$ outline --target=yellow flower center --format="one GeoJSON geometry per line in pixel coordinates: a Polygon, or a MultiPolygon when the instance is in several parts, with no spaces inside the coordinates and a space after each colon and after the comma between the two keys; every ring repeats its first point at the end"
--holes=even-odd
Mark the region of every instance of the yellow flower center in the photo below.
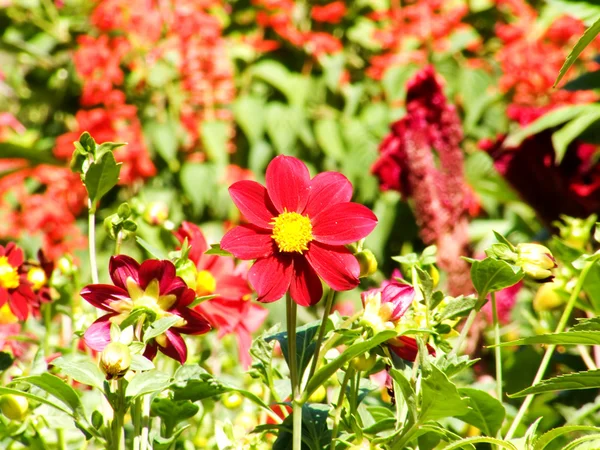
{"type": "Polygon", "coordinates": [[[298,213],[286,211],[275,217],[271,223],[274,227],[272,237],[277,244],[280,252],[296,252],[301,253],[308,249],[307,244],[313,240],[312,229],[312,225],[309,218],[298,213]]]}
{"type": "Polygon", "coordinates": [[[42,287],[44,286],[47,280],[46,274],[45,274],[44,270],[38,267],[32,267],[28,272],[27,277],[28,281],[32,283],[32,287],[34,291],[38,291],[42,287]]]}
{"type": "Polygon", "coordinates": [[[9,264],[8,259],[5,255],[0,258],[0,287],[7,289],[13,289],[19,287],[19,275],[16,268],[9,264]]]}
{"type": "Polygon", "coordinates": [[[18,320],[16,316],[11,311],[8,303],[6,303],[1,307],[0,308],[0,325],[5,325],[12,324],[18,322],[18,320]]]}
{"type": "Polygon", "coordinates": [[[199,296],[204,296],[209,295],[214,293],[216,289],[216,281],[214,277],[210,272],[206,270],[202,270],[197,273],[196,280],[196,294],[199,296]]]}

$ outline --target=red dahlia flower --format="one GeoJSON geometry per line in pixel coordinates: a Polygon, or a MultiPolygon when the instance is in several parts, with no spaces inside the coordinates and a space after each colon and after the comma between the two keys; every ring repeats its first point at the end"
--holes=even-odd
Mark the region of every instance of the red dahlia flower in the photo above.
{"type": "Polygon", "coordinates": [[[204,254],[209,247],[202,232],[198,226],[188,222],[183,222],[176,234],[177,238],[182,242],[186,237],[190,246],[189,257],[195,264],[197,269],[196,280],[196,295],[201,296],[214,294],[218,297],[203,302],[195,307],[196,311],[200,312],[218,332],[219,337],[232,333],[236,335],[240,360],[245,368],[249,368],[251,363],[250,350],[252,339],[252,333],[258,330],[268,315],[268,311],[263,307],[254,303],[250,300],[252,292],[247,279],[247,273],[248,269],[246,263],[235,265],[233,258],[214,255],[208,255],[204,254]]]}
{"type": "Polygon", "coordinates": [[[255,181],[240,181],[232,185],[229,190],[233,201],[251,224],[235,227],[222,238],[221,247],[238,258],[246,260],[257,259],[249,271],[249,281],[257,292],[259,301],[270,302],[278,300],[289,290],[294,301],[303,306],[315,305],[322,297],[322,287],[319,277],[332,288],[339,291],[350,290],[358,285],[360,268],[356,259],[344,245],[357,241],[367,236],[377,224],[377,218],[366,206],[350,202],[352,194],[352,184],[342,175],[335,172],[324,172],[311,179],[306,165],[297,158],[280,155],[271,161],[266,171],[266,188],[255,181]]]}
{"type": "Polygon", "coordinates": [[[166,260],[147,260],[140,265],[133,259],[124,255],[119,255],[110,259],[109,272],[114,285],[102,284],[90,285],[82,289],[81,296],[94,306],[109,313],[96,320],[86,331],[84,337],[87,345],[94,350],[102,351],[110,341],[110,323],[120,324],[135,310],[143,310],[146,316],[154,320],[170,316],[179,316],[181,320],[163,334],[154,339],[146,348],[145,356],[152,359],[158,350],[183,364],[187,358],[187,348],[181,334],[203,334],[210,330],[210,325],[202,315],[187,307],[195,298],[195,294],[176,273],[175,264],[166,260]]]}
{"type": "Polygon", "coordinates": [[[9,242],[6,247],[0,246],[0,307],[8,302],[11,311],[18,319],[22,321],[26,320],[29,314],[30,304],[35,301],[35,295],[31,288],[31,284],[27,279],[27,274],[23,272],[22,267],[24,260],[23,251],[12,242],[9,242]]]}

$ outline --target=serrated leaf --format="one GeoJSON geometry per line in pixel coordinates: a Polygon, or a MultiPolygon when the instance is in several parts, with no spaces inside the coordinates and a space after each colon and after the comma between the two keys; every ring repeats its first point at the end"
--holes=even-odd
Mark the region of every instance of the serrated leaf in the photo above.
{"type": "Polygon", "coordinates": [[[152,339],[162,334],[182,319],[176,315],[171,316],[163,317],[153,322],[144,332],[144,338],[143,336],[144,343],[148,343],[152,339]]]}
{"type": "Polygon", "coordinates": [[[590,370],[590,371],[571,373],[544,380],[519,392],[509,395],[510,398],[517,398],[532,394],[536,394],[561,390],[567,390],[590,389],[600,387],[600,370],[590,370]]]}
{"type": "Polygon", "coordinates": [[[88,169],[84,176],[84,184],[86,188],[92,204],[96,203],[118,183],[121,163],[117,163],[113,154],[109,152],[105,154],[102,158],[92,163],[88,169]]]}
{"type": "Polygon", "coordinates": [[[600,317],[594,317],[592,318],[578,318],[578,323],[572,326],[571,331],[600,331],[600,317]]]}
{"type": "Polygon", "coordinates": [[[150,370],[145,372],[139,373],[134,376],[126,387],[125,396],[134,399],[140,396],[156,392],[161,392],[170,384],[170,376],[157,370],[150,370]]]}
{"type": "Polygon", "coordinates": [[[545,433],[538,438],[534,441],[534,445],[532,450],[542,450],[546,448],[550,442],[563,435],[574,432],[600,432],[600,428],[598,427],[579,425],[571,425],[569,426],[564,426],[553,429],[545,433]]]}
{"type": "Polygon", "coordinates": [[[233,255],[229,252],[221,248],[219,243],[215,244],[211,244],[209,249],[208,250],[204,252],[204,254],[209,255],[214,255],[232,257],[233,255]]]}
{"type": "Polygon", "coordinates": [[[481,261],[473,261],[471,268],[471,277],[474,286],[478,293],[480,298],[486,297],[489,293],[498,291],[505,288],[513,285],[520,281],[523,277],[523,273],[520,269],[516,269],[506,262],[487,257],[481,261]]]}
{"type": "Polygon", "coordinates": [[[566,332],[533,336],[502,343],[498,346],[502,347],[520,345],[546,344],[549,345],[600,345],[600,331],[568,331],[566,332]]]}
{"type": "Polygon", "coordinates": [[[583,35],[575,45],[567,57],[567,58],[560,70],[557,78],[553,86],[556,87],[566,73],[586,47],[589,45],[600,32],[600,18],[587,29],[583,35]]]}
{"type": "Polygon", "coordinates": [[[460,416],[460,420],[470,424],[480,429],[486,436],[494,437],[501,427],[505,416],[505,410],[501,402],[487,393],[481,390],[472,388],[459,388],[459,394],[464,397],[467,397],[469,401],[469,413],[460,416]]]}
{"type": "Polygon", "coordinates": [[[552,142],[554,147],[556,164],[560,164],[561,163],[569,145],[586,130],[593,124],[600,119],[600,108],[595,108],[590,110],[584,115],[578,116],[552,135],[552,142]]]}
{"type": "Polygon", "coordinates": [[[475,296],[460,296],[447,300],[446,306],[441,311],[441,320],[452,319],[468,315],[475,306],[478,300],[475,296]]]}
{"type": "Polygon", "coordinates": [[[103,392],[104,388],[104,383],[105,377],[97,365],[92,362],[87,358],[80,358],[69,356],[62,356],[52,361],[52,365],[59,369],[63,374],[72,378],[78,382],[86,385],[95,387],[103,392]]]}
{"type": "Polygon", "coordinates": [[[447,417],[460,417],[469,412],[469,408],[466,401],[462,399],[456,386],[436,366],[432,365],[429,375],[423,378],[421,383],[422,393],[422,399],[419,414],[419,420],[423,422],[431,420],[436,420],[447,417]]]}

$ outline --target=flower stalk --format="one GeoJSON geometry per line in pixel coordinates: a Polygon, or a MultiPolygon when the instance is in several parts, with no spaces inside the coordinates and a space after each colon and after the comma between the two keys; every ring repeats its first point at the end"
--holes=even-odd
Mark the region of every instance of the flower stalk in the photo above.
{"type": "Polygon", "coordinates": [[[93,284],[98,284],[99,280],[96,256],[95,233],[95,208],[92,203],[91,199],[88,199],[88,243],[90,264],[90,268],[92,280],[93,284]]]}
{"type": "Polygon", "coordinates": [[[494,340],[495,349],[494,347],[496,374],[496,392],[498,400],[501,402],[503,401],[503,385],[502,362],[502,358],[500,344],[500,325],[498,315],[496,297],[496,292],[491,292],[491,299],[493,318],[494,340]]]}
{"type": "Polygon", "coordinates": [[[301,450],[302,424],[302,404],[299,400],[299,388],[298,371],[296,357],[296,322],[297,304],[293,301],[289,291],[286,294],[286,310],[288,338],[288,360],[290,372],[293,422],[293,437],[292,450],[301,450]]]}
{"type": "Polygon", "coordinates": [[[320,325],[319,332],[316,343],[315,350],[309,374],[307,380],[310,380],[314,374],[317,366],[320,355],[320,350],[322,342],[324,337],[326,326],[327,320],[331,312],[331,309],[333,304],[333,300],[335,293],[334,289],[330,289],[327,296],[321,324],[320,325]]]}

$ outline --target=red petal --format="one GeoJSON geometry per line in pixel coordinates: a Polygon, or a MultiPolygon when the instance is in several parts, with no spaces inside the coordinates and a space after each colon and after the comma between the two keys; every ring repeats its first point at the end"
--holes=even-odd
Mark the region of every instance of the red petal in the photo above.
{"type": "Polygon", "coordinates": [[[273,159],[269,164],[266,170],[266,185],[269,196],[275,207],[280,213],[286,210],[292,212],[299,212],[303,211],[307,203],[309,191],[310,179],[310,174],[305,164],[297,158],[280,155],[273,159]]]}
{"type": "Polygon", "coordinates": [[[13,267],[17,267],[22,264],[24,260],[23,251],[12,243],[11,243],[7,245],[7,250],[6,254],[8,263],[13,267]],[[10,244],[13,244],[12,247],[10,244]]]}
{"type": "Polygon", "coordinates": [[[309,217],[313,217],[332,205],[339,203],[349,202],[352,196],[353,189],[349,180],[343,174],[336,172],[323,172],[314,177],[310,182],[309,195],[306,208],[303,213],[309,217]]]}
{"type": "Polygon", "coordinates": [[[126,281],[128,277],[132,277],[135,282],[139,284],[139,275],[138,275],[140,266],[138,262],[132,258],[126,255],[119,255],[117,256],[111,257],[109,265],[109,270],[111,278],[114,284],[122,289],[126,289],[126,281]]]}
{"type": "Polygon", "coordinates": [[[274,217],[278,215],[277,211],[272,204],[265,187],[256,182],[248,180],[242,180],[230,186],[229,191],[231,198],[240,211],[249,222],[264,229],[272,229],[271,223],[274,217]]]}
{"type": "Polygon", "coordinates": [[[167,341],[167,346],[163,347],[159,346],[159,350],[166,355],[173,359],[178,361],[182,364],[186,363],[187,355],[187,347],[182,337],[176,331],[168,330],[165,333],[167,341]]]}
{"type": "Polygon", "coordinates": [[[112,302],[119,301],[130,298],[128,292],[122,288],[106,284],[93,284],[85,287],[81,290],[80,295],[93,306],[106,311],[113,312],[111,305],[112,302]]]}
{"type": "Polygon", "coordinates": [[[2,307],[8,300],[8,291],[4,288],[0,287],[0,307],[2,307]]]}
{"type": "Polygon", "coordinates": [[[347,202],[334,205],[311,219],[313,228],[312,233],[316,241],[332,245],[344,245],[358,241],[366,236],[373,230],[377,223],[377,218],[370,209],[363,205],[355,203],[347,202]]]}
{"type": "Polygon", "coordinates": [[[221,241],[221,248],[231,253],[237,258],[245,260],[257,259],[267,257],[273,253],[274,242],[270,235],[260,228],[250,225],[240,225],[227,232],[221,241]]]}
{"type": "Polygon", "coordinates": [[[240,329],[236,330],[236,334],[238,346],[238,352],[240,361],[242,366],[244,370],[248,370],[252,363],[252,359],[250,354],[250,350],[252,342],[252,337],[248,330],[240,329]]]}
{"type": "Polygon", "coordinates": [[[305,254],[310,264],[327,285],[337,291],[349,290],[355,288],[359,283],[360,266],[353,254],[344,247],[340,246],[331,246],[314,241],[310,243],[309,251],[305,254]]]}
{"type": "Polygon", "coordinates": [[[175,235],[182,244],[186,237],[190,246],[189,259],[197,264],[200,260],[203,254],[207,251],[208,247],[206,240],[200,228],[196,225],[190,222],[184,221],[178,230],[175,235]]]}
{"type": "Polygon", "coordinates": [[[144,290],[153,279],[159,280],[159,290],[161,295],[167,294],[177,289],[183,288],[187,288],[187,286],[180,278],[176,277],[176,269],[173,263],[167,260],[147,260],[142,263],[139,270],[140,286],[144,290]]]}
{"type": "Polygon", "coordinates": [[[301,306],[311,306],[319,302],[322,296],[323,292],[321,281],[315,271],[303,256],[294,257],[294,274],[290,286],[290,293],[293,300],[301,306]]]}
{"type": "Polygon", "coordinates": [[[187,321],[186,325],[182,327],[174,327],[175,331],[185,334],[191,334],[195,335],[199,334],[203,334],[211,330],[211,327],[207,320],[201,314],[196,311],[189,308],[183,308],[178,311],[178,313],[181,317],[187,321]]]}
{"type": "Polygon", "coordinates": [[[9,294],[9,305],[10,309],[15,316],[21,321],[26,320],[29,314],[29,304],[28,299],[17,290],[9,294]]]}
{"type": "Polygon", "coordinates": [[[84,339],[87,346],[96,351],[101,351],[111,342],[110,331],[111,324],[110,319],[117,314],[107,314],[98,319],[90,326],[86,330],[84,334],[84,339]]]}
{"type": "Polygon", "coordinates": [[[249,305],[248,309],[244,318],[243,324],[245,328],[251,332],[257,331],[262,325],[266,319],[269,313],[267,309],[259,305],[246,301],[249,305]]]}
{"type": "Polygon", "coordinates": [[[292,259],[286,257],[273,255],[256,261],[250,269],[248,276],[250,282],[258,294],[258,301],[267,303],[276,301],[280,299],[284,296],[290,285],[293,271],[292,259]]]}

